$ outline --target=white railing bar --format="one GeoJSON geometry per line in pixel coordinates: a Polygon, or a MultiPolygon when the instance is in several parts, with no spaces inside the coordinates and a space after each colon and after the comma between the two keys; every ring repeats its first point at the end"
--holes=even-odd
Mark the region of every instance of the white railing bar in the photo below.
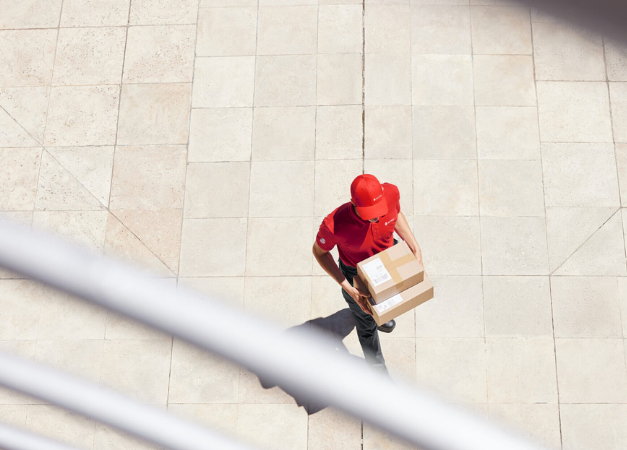
{"type": "Polygon", "coordinates": [[[0,384],[10,388],[64,408],[131,434],[166,448],[178,450],[251,450],[252,447],[161,410],[133,399],[114,391],[46,366],[0,351],[0,384]]]}
{"type": "MultiPolygon", "coordinates": [[[[28,231],[5,221],[0,221],[0,265],[157,328],[231,360],[297,395],[339,408],[408,441],[430,450],[537,450],[542,447],[505,432],[474,415],[467,413],[407,384],[394,382],[336,351],[334,342],[318,333],[303,331],[286,334],[279,329],[223,303],[183,289],[178,289],[148,276],[145,272],[91,253],[57,239],[32,231],[28,231]]],[[[290,301],[279,297],[276,301],[290,301]]]]}
{"type": "Polygon", "coordinates": [[[4,450],[79,450],[76,447],[50,439],[10,425],[0,422],[0,448],[4,450]]]}

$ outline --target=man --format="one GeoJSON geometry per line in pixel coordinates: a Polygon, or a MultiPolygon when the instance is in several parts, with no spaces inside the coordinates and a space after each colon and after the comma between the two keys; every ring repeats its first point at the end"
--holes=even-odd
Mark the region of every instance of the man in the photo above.
{"type": "Polygon", "coordinates": [[[387,372],[377,330],[389,333],[395,328],[395,321],[391,320],[378,328],[367,305],[369,294],[353,286],[353,279],[357,274],[356,265],[361,261],[390,247],[396,243],[393,234],[394,230],[405,241],[418,260],[422,264],[421,250],[400,208],[400,193],[395,185],[387,183],[381,185],[374,175],[364,174],[356,177],[351,184],[351,201],[338,207],[323,220],[313,246],[313,252],[319,264],[343,289],[342,294],[354,315],[358,337],[367,362],[376,369],[387,372]],[[337,244],[339,253],[339,268],[329,251],[337,244]]]}

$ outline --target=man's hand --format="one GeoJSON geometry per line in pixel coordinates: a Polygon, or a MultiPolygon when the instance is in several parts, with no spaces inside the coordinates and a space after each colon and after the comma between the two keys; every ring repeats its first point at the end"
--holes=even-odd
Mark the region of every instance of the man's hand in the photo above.
{"type": "Polygon", "coordinates": [[[350,285],[346,291],[355,301],[366,314],[373,315],[369,308],[367,303],[370,295],[350,285]]]}
{"type": "Polygon", "coordinates": [[[424,267],[422,256],[420,249],[417,247],[413,252],[418,262],[424,267]]]}

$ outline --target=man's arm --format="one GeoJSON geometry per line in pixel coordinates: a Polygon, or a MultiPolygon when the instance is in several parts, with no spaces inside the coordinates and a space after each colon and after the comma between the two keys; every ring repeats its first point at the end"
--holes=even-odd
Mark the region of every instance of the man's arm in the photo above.
{"type": "Polygon", "coordinates": [[[352,286],[345,277],[334,260],[330,252],[322,249],[316,241],[314,243],[312,251],[316,259],[322,268],[358,303],[363,311],[371,315],[366,302],[368,301],[369,294],[358,289],[352,286]]]}
{"type": "Polygon", "coordinates": [[[422,264],[422,257],[421,250],[415,238],[403,213],[399,211],[398,218],[396,222],[395,230],[397,233],[407,244],[416,257],[419,263],[422,264]]]}

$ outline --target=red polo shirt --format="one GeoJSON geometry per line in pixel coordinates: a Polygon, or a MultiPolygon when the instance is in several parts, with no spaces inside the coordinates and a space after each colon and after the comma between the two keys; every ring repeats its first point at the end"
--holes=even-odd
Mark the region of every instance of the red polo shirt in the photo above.
{"type": "Polygon", "coordinates": [[[358,217],[352,207],[351,202],[345,203],[324,218],[317,235],[316,241],[323,250],[329,251],[337,244],[341,261],[348,266],[356,267],[357,263],[392,246],[393,242],[393,234],[400,209],[400,194],[398,189],[394,184],[383,183],[382,187],[388,207],[388,212],[385,216],[381,216],[377,222],[373,223],[364,220],[358,217]]]}

